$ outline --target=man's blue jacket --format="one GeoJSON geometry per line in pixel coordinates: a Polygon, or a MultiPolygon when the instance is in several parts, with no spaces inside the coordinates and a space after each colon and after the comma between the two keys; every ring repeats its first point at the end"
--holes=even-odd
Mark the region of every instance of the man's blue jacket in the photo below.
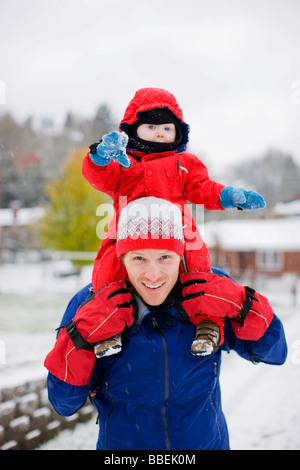
{"type": "MultiPolygon", "coordinates": [[[[275,315],[269,327],[261,339],[256,342],[241,340],[234,335],[229,320],[225,326],[225,340],[221,348],[214,354],[202,357],[192,355],[190,349],[196,328],[173,308],[158,311],[154,314],[146,310],[143,317],[124,332],[123,349],[119,354],[97,359],[90,382],[90,391],[93,390],[93,402],[99,414],[99,434],[97,449],[120,450],[174,450],[229,449],[229,437],[225,418],[222,411],[219,378],[221,363],[221,350],[234,350],[242,357],[250,361],[278,365],[284,364],[288,352],[282,323],[275,315]]],[[[48,391],[50,401],[57,412],[64,416],[72,415],[83,406],[89,394],[88,387],[70,385],[48,374],[48,391]]],[[[73,318],[78,307],[87,297],[90,286],[86,286],[73,297],[68,306],[62,321],[64,325],[73,318]]]]}

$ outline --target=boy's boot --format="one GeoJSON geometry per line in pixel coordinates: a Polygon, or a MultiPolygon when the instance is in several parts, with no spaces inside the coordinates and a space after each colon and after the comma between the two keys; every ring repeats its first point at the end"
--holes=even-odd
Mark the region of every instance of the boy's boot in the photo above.
{"type": "Polygon", "coordinates": [[[97,358],[101,358],[103,357],[112,355],[120,352],[122,348],[122,333],[119,333],[105,340],[98,342],[94,347],[94,351],[97,358]]]}
{"type": "Polygon", "coordinates": [[[220,329],[218,325],[212,322],[208,321],[201,321],[196,327],[195,339],[194,340],[191,347],[191,351],[193,355],[198,355],[203,356],[208,355],[214,352],[218,349],[220,342],[220,329]]]}

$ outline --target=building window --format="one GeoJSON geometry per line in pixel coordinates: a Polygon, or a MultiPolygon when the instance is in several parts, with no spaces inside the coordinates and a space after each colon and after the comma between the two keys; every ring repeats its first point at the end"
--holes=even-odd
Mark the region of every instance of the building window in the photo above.
{"type": "Polygon", "coordinates": [[[258,268],[262,270],[269,271],[281,271],[283,267],[283,254],[282,252],[272,251],[262,251],[256,253],[256,263],[258,268]]]}

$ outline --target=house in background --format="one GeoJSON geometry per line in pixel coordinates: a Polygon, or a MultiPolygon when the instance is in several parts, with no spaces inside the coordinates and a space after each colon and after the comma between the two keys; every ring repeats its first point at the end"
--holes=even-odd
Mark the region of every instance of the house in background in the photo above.
{"type": "Polygon", "coordinates": [[[279,203],[274,206],[273,211],[274,216],[284,217],[299,216],[300,216],[300,199],[298,199],[285,203],[279,203]]]}
{"type": "Polygon", "coordinates": [[[17,200],[13,202],[10,208],[0,209],[0,261],[3,259],[4,253],[11,253],[12,254],[20,250],[35,250],[39,249],[39,243],[37,231],[37,224],[44,214],[44,209],[40,207],[28,208],[20,208],[17,200]]]}
{"type": "Polygon", "coordinates": [[[252,278],[257,275],[266,275],[274,277],[278,277],[288,273],[293,275],[300,276],[300,217],[279,217],[270,219],[251,219],[214,221],[204,224],[204,230],[203,237],[210,251],[212,259],[212,265],[224,268],[228,272],[235,278],[252,278]]]}

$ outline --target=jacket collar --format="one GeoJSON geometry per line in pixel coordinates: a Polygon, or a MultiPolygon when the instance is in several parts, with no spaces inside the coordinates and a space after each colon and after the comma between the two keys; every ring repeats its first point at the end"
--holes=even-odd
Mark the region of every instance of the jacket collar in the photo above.
{"type": "Polygon", "coordinates": [[[169,151],[161,153],[161,152],[156,153],[146,154],[142,152],[138,151],[131,150],[127,152],[136,160],[139,161],[143,160],[144,161],[154,160],[157,159],[162,158],[173,155],[176,153],[176,150],[169,151]]]}

